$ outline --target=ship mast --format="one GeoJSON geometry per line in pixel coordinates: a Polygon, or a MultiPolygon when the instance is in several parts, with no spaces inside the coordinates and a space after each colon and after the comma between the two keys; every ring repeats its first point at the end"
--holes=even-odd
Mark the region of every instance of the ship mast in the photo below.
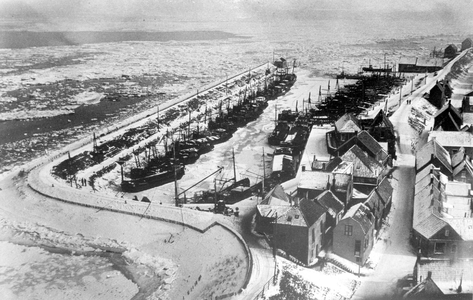
{"type": "Polygon", "coordinates": [[[234,148],[232,148],[232,152],[233,164],[234,180],[235,182],[237,181],[236,170],[236,166],[235,157],[234,148]]]}

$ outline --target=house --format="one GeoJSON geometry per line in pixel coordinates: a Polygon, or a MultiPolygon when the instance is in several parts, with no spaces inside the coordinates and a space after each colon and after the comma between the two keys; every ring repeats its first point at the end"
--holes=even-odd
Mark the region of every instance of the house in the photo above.
{"type": "Polygon", "coordinates": [[[320,205],[327,209],[326,222],[326,227],[325,225],[326,230],[324,234],[325,236],[325,244],[322,246],[331,245],[333,240],[333,230],[340,220],[343,214],[345,207],[343,203],[338,199],[336,195],[329,190],[327,190],[314,199],[320,205]]]}
{"type": "Polygon", "coordinates": [[[451,44],[447,46],[444,51],[444,58],[452,59],[453,58],[457,55],[458,51],[458,48],[453,44],[451,44]]]}
{"type": "Polygon", "coordinates": [[[473,47],[473,42],[471,38],[467,38],[462,42],[461,46],[461,50],[459,51],[463,51],[472,47],[473,47]]]}
{"type": "Polygon", "coordinates": [[[415,194],[414,198],[412,244],[419,249],[420,254],[426,257],[439,258],[471,258],[473,255],[473,218],[471,218],[472,202],[472,198],[471,185],[460,182],[449,182],[447,178],[435,165],[431,164],[416,174],[415,194]],[[461,212],[470,214],[465,215],[461,215],[461,212]]]}
{"type": "Polygon", "coordinates": [[[382,225],[382,221],[387,217],[391,208],[393,187],[391,185],[388,178],[386,176],[375,189],[370,193],[368,197],[364,203],[370,210],[374,217],[375,228],[378,232],[380,230],[382,225]]]}
{"type": "Polygon", "coordinates": [[[444,81],[439,81],[441,82],[436,81],[438,82],[433,86],[429,92],[429,95],[428,100],[431,104],[440,109],[444,106],[446,99],[446,98],[450,98],[452,94],[452,90],[450,86],[444,81]]]}
{"type": "Polygon", "coordinates": [[[434,281],[431,277],[432,272],[428,272],[428,274],[426,278],[422,280],[411,289],[404,294],[403,298],[408,299],[443,299],[444,294],[442,292],[440,288],[436,285],[434,281]]]}
{"type": "Polygon", "coordinates": [[[473,113],[473,92],[466,94],[463,98],[462,111],[463,113],[468,112],[473,113]]]}
{"type": "Polygon", "coordinates": [[[292,201],[290,197],[286,194],[281,185],[276,185],[265,197],[256,208],[255,225],[256,223],[255,230],[256,232],[263,233],[269,235],[273,235],[273,223],[276,219],[278,215],[280,216],[286,213],[290,209],[292,205],[292,201]]]}
{"type": "Polygon", "coordinates": [[[399,72],[404,73],[417,73],[434,72],[439,70],[443,68],[444,62],[443,58],[431,57],[425,58],[421,58],[401,57],[401,58],[398,64],[398,68],[399,72]]]}
{"type": "Polygon", "coordinates": [[[370,156],[358,146],[355,145],[349,149],[341,158],[344,161],[353,163],[353,181],[354,187],[362,192],[367,193],[378,185],[385,174],[385,169],[382,164],[375,159],[370,156]]]}
{"type": "Polygon", "coordinates": [[[451,156],[453,172],[453,180],[463,182],[469,183],[473,185],[473,162],[470,156],[465,154],[465,150],[462,146],[456,153],[451,156]]]}
{"type": "Polygon", "coordinates": [[[361,131],[361,127],[360,126],[357,118],[351,113],[347,113],[344,115],[339,119],[335,122],[335,133],[337,138],[340,142],[344,142],[351,138],[351,137],[356,136],[357,133],[361,131]]]}
{"type": "Polygon", "coordinates": [[[471,157],[473,156],[473,133],[461,131],[430,131],[428,139],[429,141],[434,140],[446,150],[451,157],[453,155],[462,149],[465,154],[471,157]]]}
{"type": "Polygon", "coordinates": [[[295,258],[306,265],[311,265],[317,261],[317,257],[321,249],[324,242],[324,234],[325,230],[327,209],[317,202],[306,199],[302,199],[299,203],[292,206],[283,215],[278,215],[275,221],[273,239],[274,247],[283,251],[287,254],[295,258]]]}
{"type": "Polygon", "coordinates": [[[356,145],[374,159],[384,166],[388,164],[389,160],[389,156],[386,150],[366,131],[362,130],[355,136],[351,138],[339,147],[337,151],[339,155],[343,156],[350,148],[356,145]]]}
{"type": "Polygon", "coordinates": [[[472,206],[473,194],[471,194],[471,184],[464,182],[457,182],[449,181],[445,186],[445,192],[446,196],[444,202],[442,203],[443,207],[443,216],[450,218],[472,218],[472,206]]]}
{"type": "Polygon", "coordinates": [[[425,258],[421,258],[416,261],[413,275],[418,287],[415,287],[405,294],[405,299],[472,299],[473,293],[473,262],[470,260],[459,259],[455,260],[434,260],[425,258]]]}
{"type": "Polygon", "coordinates": [[[441,172],[446,175],[452,177],[452,172],[451,159],[448,151],[437,142],[436,139],[432,139],[423,146],[423,147],[418,150],[416,154],[416,173],[420,172],[422,169],[431,164],[440,169],[441,172]]]}
{"type": "Polygon", "coordinates": [[[470,129],[469,127],[470,132],[473,132],[473,92],[471,92],[463,97],[462,106],[462,111],[463,123],[465,124],[469,124],[470,129]]]}
{"type": "Polygon", "coordinates": [[[401,57],[398,64],[398,71],[401,73],[413,72],[417,72],[416,63],[417,65],[417,58],[415,57],[401,57]]]}
{"type": "Polygon", "coordinates": [[[373,246],[374,218],[369,209],[362,203],[360,203],[350,208],[334,229],[333,236],[333,253],[348,260],[363,266],[368,258],[373,246]]]}
{"type": "Polygon", "coordinates": [[[396,149],[395,145],[396,141],[396,137],[393,124],[389,119],[383,110],[380,110],[371,123],[366,126],[363,126],[363,128],[367,129],[370,135],[379,143],[387,143],[387,149],[388,153],[392,158],[396,159],[396,149]]]}
{"type": "Polygon", "coordinates": [[[307,169],[303,170],[298,174],[299,180],[297,187],[297,196],[302,199],[302,198],[313,199],[325,191],[330,189],[346,206],[350,200],[353,193],[353,164],[336,159],[341,162],[333,168],[331,166],[323,170],[317,170],[313,171],[307,169]]]}
{"type": "Polygon", "coordinates": [[[423,73],[428,72],[428,73],[437,71],[442,69],[443,67],[444,62],[442,58],[419,58],[417,61],[416,68],[418,73],[423,73]]]}
{"type": "Polygon", "coordinates": [[[461,114],[451,103],[449,100],[448,104],[443,106],[434,116],[434,125],[433,130],[436,131],[440,130],[447,131],[461,131],[463,123],[463,119],[461,114]]]}

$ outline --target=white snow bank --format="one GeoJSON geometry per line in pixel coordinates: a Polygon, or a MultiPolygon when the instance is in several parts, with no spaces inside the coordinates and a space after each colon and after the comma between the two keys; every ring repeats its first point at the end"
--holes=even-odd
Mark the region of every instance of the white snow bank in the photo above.
{"type": "Polygon", "coordinates": [[[90,105],[99,103],[102,98],[104,97],[104,93],[90,92],[86,91],[76,95],[72,98],[73,101],[79,104],[90,105]]]}

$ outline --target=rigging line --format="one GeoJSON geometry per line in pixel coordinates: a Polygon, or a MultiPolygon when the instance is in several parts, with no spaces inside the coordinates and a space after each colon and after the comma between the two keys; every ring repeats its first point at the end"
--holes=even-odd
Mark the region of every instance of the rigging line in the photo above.
{"type": "Polygon", "coordinates": [[[140,222],[141,220],[145,215],[149,208],[151,204],[151,202],[150,202],[147,207],[143,214],[142,215],[140,219],[140,222]]]}

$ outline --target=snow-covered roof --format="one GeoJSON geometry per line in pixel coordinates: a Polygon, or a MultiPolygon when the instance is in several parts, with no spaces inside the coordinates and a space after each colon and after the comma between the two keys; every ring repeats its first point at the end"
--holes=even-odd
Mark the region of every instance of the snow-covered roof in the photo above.
{"type": "Polygon", "coordinates": [[[456,182],[448,181],[445,187],[445,191],[447,195],[468,197],[471,196],[470,193],[471,189],[471,185],[470,183],[462,182],[456,182]]]}
{"type": "Polygon", "coordinates": [[[401,57],[399,61],[399,64],[403,64],[416,65],[417,61],[417,58],[415,57],[401,57]]]}
{"type": "Polygon", "coordinates": [[[352,133],[361,131],[358,121],[354,115],[350,113],[347,113],[335,122],[335,126],[336,130],[340,133],[352,133]]]}
{"type": "Polygon", "coordinates": [[[327,188],[327,184],[332,184],[332,173],[328,172],[316,171],[303,171],[300,175],[300,180],[298,186],[298,188],[314,190],[324,190],[327,188]]]}
{"type": "MultiPolygon", "coordinates": [[[[473,261],[466,259],[442,260],[433,260],[421,259],[417,266],[417,277],[428,278],[429,272],[431,273],[431,278],[444,295],[455,294],[460,297],[463,294],[458,294],[457,290],[461,280],[462,289],[462,293],[473,293],[473,261]]],[[[442,299],[437,297],[431,297],[437,299],[442,299]]],[[[421,298],[425,300],[429,298],[421,298]]]]}
{"type": "Polygon", "coordinates": [[[318,203],[307,199],[302,199],[298,206],[293,206],[289,209],[283,214],[278,216],[275,222],[278,224],[290,225],[294,226],[309,227],[313,225],[323,214],[327,212],[327,208],[324,207],[318,203]]]}
{"type": "Polygon", "coordinates": [[[359,224],[365,235],[369,230],[373,225],[373,216],[368,207],[362,203],[358,203],[349,209],[342,219],[343,220],[349,218],[350,218],[359,224]]]}
{"type": "Polygon", "coordinates": [[[436,176],[435,174],[430,173],[422,178],[416,175],[416,179],[413,214],[413,229],[423,236],[427,238],[431,237],[448,224],[441,218],[441,205],[444,195],[441,186],[439,190],[439,184],[440,176],[436,176]]]}
{"type": "Polygon", "coordinates": [[[428,140],[430,141],[434,139],[438,142],[437,143],[444,147],[458,147],[473,148],[473,134],[469,132],[457,131],[430,131],[428,140]]]}
{"type": "Polygon", "coordinates": [[[261,202],[260,204],[265,205],[290,205],[290,199],[288,195],[285,192],[281,185],[277,184],[265,197],[261,202]]]}
{"type": "Polygon", "coordinates": [[[383,167],[378,161],[371,157],[359,147],[355,145],[349,150],[341,157],[343,161],[352,162],[354,165],[354,177],[376,178],[380,175],[383,170],[383,167]]]}
{"type": "Polygon", "coordinates": [[[290,208],[291,210],[291,206],[277,205],[257,205],[257,209],[260,215],[263,217],[272,219],[285,214],[290,208]]]}
{"type": "Polygon", "coordinates": [[[367,131],[363,130],[357,136],[358,140],[372,153],[374,157],[378,158],[383,161],[388,157],[387,153],[382,147],[367,131]]]}
{"type": "Polygon", "coordinates": [[[419,58],[416,65],[422,67],[442,67],[444,62],[442,58],[419,58]]]}
{"type": "Polygon", "coordinates": [[[328,211],[332,216],[336,216],[339,213],[344,210],[344,205],[329,189],[318,196],[315,200],[316,201],[321,205],[328,209],[328,211]]]}
{"type": "MultiPolygon", "coordinates": [[[[435,138],[426,143],[423,147],[417,151],[416,156],[416,168],[417,170],[421,169],[428,164],[430,164],[432,157],[437,158],[444,167],[451,172],[452,171],[450,155],[449,155],[448,151],[437,142],[435,138]]],[[[436,166],[439,167],[441,166],[436,166]]]]}

